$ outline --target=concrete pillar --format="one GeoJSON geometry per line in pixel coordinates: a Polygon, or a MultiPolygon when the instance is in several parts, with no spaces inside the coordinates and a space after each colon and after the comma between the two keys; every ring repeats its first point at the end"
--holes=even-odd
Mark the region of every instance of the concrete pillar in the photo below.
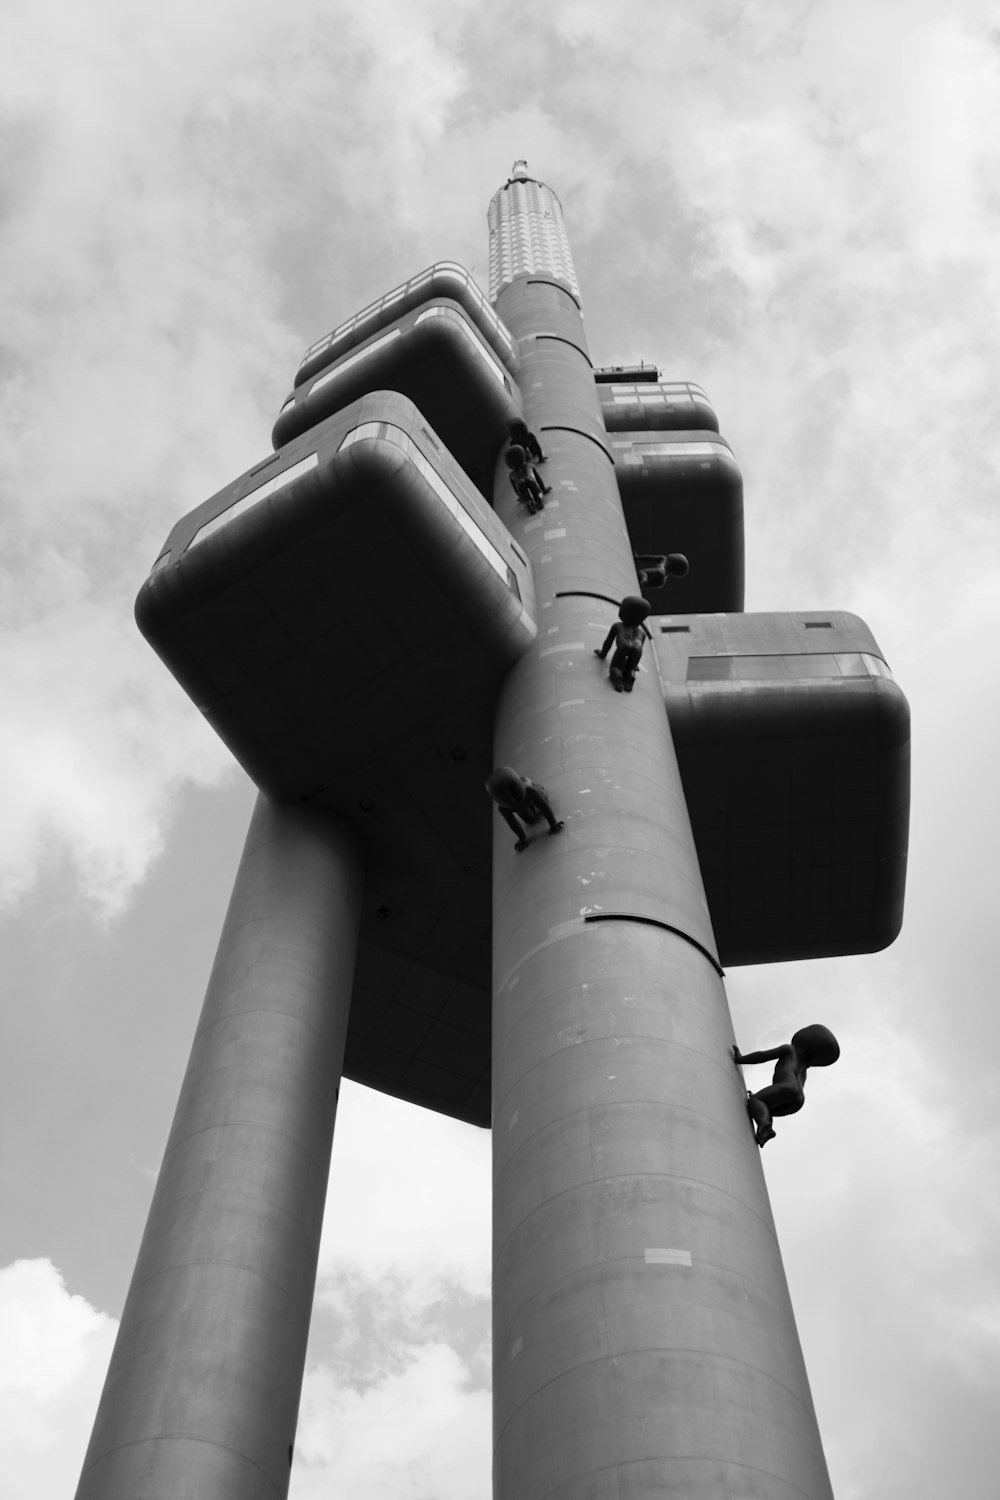
{"type": "Polygon", "coordinates": [[[287,1495],[353,974],[362,885],[361,863],[347,826],[322,809],[273,805],[261,795],[254,812],[77,1494],[78,1500],[272,1500],[287,1495]]]}
{"type": "Polygon", "coordinates": [[[525,415],[550,459],[541,472],[553,490],[541,515],[530,519],[516,505],[502,464],[497,470],[496,507],[532,561],[539,607],[539,639],[506,680],[496,719],[495,759],[544,784],[566,829],[515,854],[510,831],[497,817],[494,866],[494,1500],[721,1500],[830,1500],[831,1492],[760,1164],[730,1048],[735,1040],[651,645],[632,694],[616,694],[594,653],[617,614],[615,601],[638,587],[575,298],[538,276],[515,280],[498,296],[497,311],[520,342],[525,415]]]}

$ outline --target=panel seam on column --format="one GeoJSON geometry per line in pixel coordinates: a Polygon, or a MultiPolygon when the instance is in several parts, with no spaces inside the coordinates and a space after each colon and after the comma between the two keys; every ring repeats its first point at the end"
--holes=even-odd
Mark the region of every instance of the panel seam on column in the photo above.
{"type": "MultiPolygon", "coordinates": [[[[650,1106],[672,1111],[699,1120],[712,1121],[713,1116],[692,1106],[655,1099],[631,1099],[620,1101],[611,1101],[601,1104],[590,1104],[554,1117],[522,1138],[507,1160],[506,1164],[501,1170],[501,1175],[515,1159],[519,1153],[544,1131],[577,1118],[589,1115],[596,1110],[627,1109],[650,1106]]],[[[633,1173],[615,1173],[605,1177],[596,1177],[585,1181],[606,1181],[618,1176],[645,1175],[633,1173]]],[[[673,1173],[655,1173],[650,1175],[674,1177],[673,1173]]],[[[727,1135],[738,1134],[738,1131],[725,1131],[727,1135]]],[[[742,1103],[745,1092],[741,1088],[740,1095],[742,1103]]],[[[700,1180],[692,1177],[692,1181],[700,1180]]]]}
{"type": "Polygon", "coordinates": [[[575,304],[578,309],[582,311],[582,304],[580,300],[566,284],[553,278],[528,275],[526,279],[528,285],[537,284],[552,286],[568,295],[575,304]]]}
{"type": "Polygon", "coordinates": [[[539,1213],[558,1200],[588,1187],[641,1177],[659,1181],[677,1181],[704,1187],[738,1205],[762,1225],[772,1241],[777,1245],[777,1235],[772,1222],[768,1222],[759,1212],[726,1188],[716,1186],[682,1173],[658,1172],[630,1172],[589,1179],[552,1195],[535,1205],[494,1249],[494,1260],[498,1260],[520,1229],[539,1213]]]}
{"type": "MultiPolygon", "coordinates": [[[[631,1031],[621,1036],[610,1032],[571,1042],[546,1054],[519,1076],[517,1082],[509,1087],[499,1104],[496,1113],[498,1118],[502,1115],[513,1093],[536,1072],[556,1059],[579,1049],[608,1044],[637,1043],[642,1044],[662,1044],[693,1056],[697,1054],[697,1049],[658,1034],[639,1031],[631,1031]]],[[[724,1059],[717,1064],[717,1071],[728,1075],[733,1063],[731,1048],[723,1054],[724,1059]]],[[[556,1118],[562,1120],[594,1107],[588,1104],[584,1109],[571,1111],[556,1118]]],[[[607,1100],[606,1105],[611,1106],[624,1101],[607,1100]]],[[[648,1099],[634,1102],[651,1104],[658,1101],[648,1099]]],[[[682,1105],[673,1107],[686,1108],[682,1105]]]]}
{"type": "MultiPolygon", "coordinates": [[[[241,1128],[258,1130],[291,1142],[307,1157],[318,1162],[321,1170],[324,1166],[325,1152],[320,1156],[299,1137],[277,1126],[246,1120],[225,1120],[200,1127],[174,1140],[169,1141],[162,1160],[160,1175],[163,1171],[163,1166],[182,1145],[209,1131],[241,1128]]],[[[171,1198],[169,1202],[180,1201],[171,1198]]],[[[181,1193],[180,1197],[190,1196],[181,1193]]],[[[212,1070],[225,1072],[227,1070],[212,1070]]]]}
{"type": "Polygon", "coordinates": [[[151,1435],[117,1444],[104,1450],[81,1472],[80,1480],[99,1464],[109,1459],[112,1455],[128,1448],[168,1441],[180,1441],[214,1448],[235,1454],[240,1460],[257,1471],[280,1499],[285,1492],[279,1487],[263,1468],[247,1455],[230,1445],[180,1432],[151,1435]]]}
{"type": "MultiPolygon", "coordinates": [[[[303,1311],[295,1297],[280,1282],[256,1269],[236,1260],[215,1257],[178,1261],[162,1267],[140,1281],[134,1283],[129,1290],[129,1298],[134,1291],[148,1286],[157,1279],[176,1271],[198,1266],[223,1266],[229,1269],[236,1269],[268,1286],[276,1288],[303,1322],[307,1329],[310,1323],[312,1306],[308,1311],[303,1311]]],[[[135,1363],[134,1358],[129,1358],[128,1364],[135,1363]]]]}
{"type": "MultiPolygon", "coordinates": [[[[713,1360],[721,1364],[750,1372],[752,1377],[764,1379],[786,1392],[798,1408],[810,1412],[810,1407],[796,1395],[795,1391],[782,1380],[748,1361],[740,1360],[711,1351],[691,1347],[669,1346],[669,1352],[683,1354],[699,1358],[713,1360]]],[[[497,1434],[494,1444],[494,1452],[498,1448],[504,1433],[517,1416],[520,1410],[547,1388],[589,1366],[600,1364],[610,1358],[623,1358],[623,1354],[613,1355],[609,1352],[570,1366],[532,1389],[510,1414],[497,1434]]],[[[649,1351],[633,1350],[626,1353],[638,1356],[649,1351]]],[[[706,1460],[710,1460],[714,1455],[705,1455],[706,1460]]],[[[682,1455],[670,1454],[672,1459],[682,1455]]]]}
{"type": "MultiPolygon", "coordinates": [[[[206,1022],[200,1017],[194,1040],[206,1036],[219,1027],[236,1022],[242,1018],[255,1015],[276,1015],[293,1021],[320,1039],[325,1039],[331,1035],[330,1031],[308,1019],[296,1007],[276,1003],[250,1004],[240,1008],[227,1011],[206,1022]]],[[[215,993],[211,976],[205,994],[215,993]]]]}
{"type": "MultiPolygon", "coordinates": [[[[574,918],[550,931],[550,935],[530,949],[509,969],[496,987],[498,994],[506,988],[517,971],[532,958],[551,945],[585,931],[596,922],[610,918],[635,921],[641,925],[653,926],[680,936],[692,946],[702,953],[721,977],[725,977],[723,969],[705,947],[678,928],[659,919],[637,915],[598,912],[585,915],[581,918],[574,918]]],[[[608,845],[601,847],[620,848],[625,846],[608,845]]]]}
{"type": "MultiPolygon", "coordinates": [[[[706,1463],[725,1466],[732,1469],[760,1474],[781,1485],[784,1494],[803,1496],[803,1500],[814,1500],[813,1492],[805,1492],[797,1485],[783,1479],[772,1471],[731,1459],[720,1459],[718,1455],[684,1454],[671,1454],[669,1461],[677,1460],[694,1463],[706,1463]]],[[[588,1471],[588,1474],[606,1474],[615,1470],[626,1469],[635,1465],[660,1464],[664,1462],[662,1455],[651,1455],[645,1458],[633,1459],[588,1471]]],[[[538,1499],[545,1500],[564,1486],[564,1481],[560,1482],[538,1499]]]]}
{"type": "Polygon", "coordinates": [[[680,937],[697,949],[711,964],[721,978],[725,978],[725,973],[718,961],[703,944],[679,927],[656,918],[637,914],[613,912],[601,912],[585,916],[583,920],[587,923],[610,920],[629,921],[659,927],[680,937]]]}
{"type": "Polygon", "coordinates": [[[620,607],[621,600],[597,592],[581,590],[572,590],[570,591],[557,591],[554,596],[555,598],[580,597],[596,599],[606,602],[612,605],[616,608],[620,607]]]}
{"type": "MultiPolygon", "coordinates": [[[[647,1265],[665,1266],[683,1270],[704,1268],[712,1272],[717,1272],[741,1282],[745,1287],[748,1281],[768,1302],[774,1301],[761,1281],[721,1263],[699,1258],[694,1258],[688,1262],[644,1262],[643,1273],[647,1265]]],[[[569,1282],[589,1269],[619,1266],[628,1261],[638,1261],[641,1255],[649,1252],[636,1252],[628,1256],[617,1256],[581,1267],[575,1272],[548,1279],[531,1292],[525,1303],[526,1308],[534,1300],[569,1282]]]]}
{"type": "Polygon", "coordinates": [[[598,438],[582,429],[566,424],[543,424],[539,426],[541,432],[566,432],[583,437],[597,446],[614,467],[615,459],[603,442],[598,438]]]}
{"type": "Polygon", "coordinates": [[[572,348],[584,358],[592,371],[593,364],[588,354],[579,344],[565,336],[549,331],[540,331],[530,336],[537,342],[543,340],[557,341],[565,344],[572,348]]]}

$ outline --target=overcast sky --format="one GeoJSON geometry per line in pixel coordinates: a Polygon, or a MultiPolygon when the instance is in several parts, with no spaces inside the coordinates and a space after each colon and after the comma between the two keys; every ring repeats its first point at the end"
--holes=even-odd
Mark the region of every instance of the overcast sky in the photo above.
{"type": "MultiPolygon", "coordinates": [[[[764,1154],[767,1175],[837,1500],[994,1500],[1000,1367],[996,928],[1000,467],[1000,9],[986,0],[536,0],[532,5],[475,0],[182,0],[5,0],[0,10],[0,930],[3,944],[2,1207],[0,1234],[0,1500],[62,1500],[73,1493],[252,802],[252,789],[134,629],[131,603],[173,520],[267,454],[271,425],[304,347],[382,292],[441,257],[462,261],[487,285],[486,203],[520,155],[561,195],[597,363],[642,357],[706,387],[744,471],[748,610],[849,608],[871,626],[912,706],[914,765],[910,876],[903,936],[882,955],[731,971],[727,987],[742,1048],[771,1045],[817,1019],[838,1032],[843,1056],[764,1154]]],[[[489,1500],[489,1135],[344,1085],[292,1490],[293,1500],[489,1500]]]]}

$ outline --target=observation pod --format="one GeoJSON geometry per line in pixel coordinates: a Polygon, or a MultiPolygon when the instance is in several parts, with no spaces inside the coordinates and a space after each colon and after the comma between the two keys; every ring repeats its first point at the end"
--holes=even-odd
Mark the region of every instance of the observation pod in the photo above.
{"type": "Polygon", "coordinates": [[[374,335],[410,312],[433,300],[446,299],[459,305],[511,376],[516,376],[519,368],[517,355],[510,333],[500,321],[471,274],[457,263],[444,261],[436,263],[375,301],[311,346],[304,355],[293,383],[296,389],[374,335]]]}
{"type": "Polygon", "coordinates": [[[650,620],[665,703],[722,964],[726,965],[797,960],[878,951],[894,940],[902,925],[908,839],[910,736],[909,707],[869,629],[858,617],[841,612],[661,617],[650,620]]]}
{"type": "Polygon", "coordinates": [[[650,432],[613,432],[608,437],[631,546],[636,554],[684,553],[691,567],[684,578],[671,579],[666,591],[643,591],[653,602],[667,600],[672,614],[741,612],[744,604],[744,529],[742,476],[728,443],[715,431],[662,430],[650,432]]]}
{"type": "Polygon", "coordinates": [[[670,430],[719,432],[716,413],[703,389],[692,382],[609,382],[598,380],[597,390],[602,416],[608,433],[670,430]]]}
{"type": "Polygon", "coordinates": [[[366,871],[344,1076],[480,1125],[489,1119],[490,806],[482,787],[490,768],[493,704],[503,675],[535,637],[533,583],[524,553],[409,402],[395,393],[379,391],[310,430],[177,522],[136,602],[141,631],[255,782],[272,798],[336,811],[362,844],[366,871]]]}
{"type": "Polygon", "coordinates": [[[483,493],[488,487],[496,454],[507,433],[508,422],[521,415],[520,399],[510,376],[457,303],[440,299],[414,310],[330,365],[293,391],[281,410],[271,436],[276,449],[367,393],[382,389],[395,390],[413,402],[444,445],[483,493]]]}

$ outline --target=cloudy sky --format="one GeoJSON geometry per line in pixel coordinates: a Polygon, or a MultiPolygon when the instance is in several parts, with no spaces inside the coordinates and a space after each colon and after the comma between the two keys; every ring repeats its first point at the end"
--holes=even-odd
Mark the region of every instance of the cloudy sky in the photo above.
{"type": "MultiPolygon", "coordinates": [[[[997,1083],[1000,1021],[991,959],[996,913],[1000,476],[1000,7],[985,0],[541,0],[301,0],[294,8],[263,0],[5,0],[0,10],[0,929],[3,949],[2,1208],[0,1215],[0,1500],[65,1500],[75,1485],[251,806],[252,790],[133,628],[131,601],[173,520],[267,454],[270,427],[304,347],[377,295],[440,257],[458,259],[487,284],[485,206],[519,155],[562,196],[597,362],[643,357],[707,387],[745,473],[749,609],[848,608],[868,620],[912,706],[914,763],[910,880],[903,936],[883,955],[731,972],[728,990],[743,1049],[772,1044],[814,1019],[836,1029],[844,1054],[764,1157],[837,1500],[985,1500],[995,1494],[1000,1325],[997,1083]]],[[[488,1500],[489,1474],[489,1136],[344,1086],[292,1491],[293,1500],[488,1500]]]]}

